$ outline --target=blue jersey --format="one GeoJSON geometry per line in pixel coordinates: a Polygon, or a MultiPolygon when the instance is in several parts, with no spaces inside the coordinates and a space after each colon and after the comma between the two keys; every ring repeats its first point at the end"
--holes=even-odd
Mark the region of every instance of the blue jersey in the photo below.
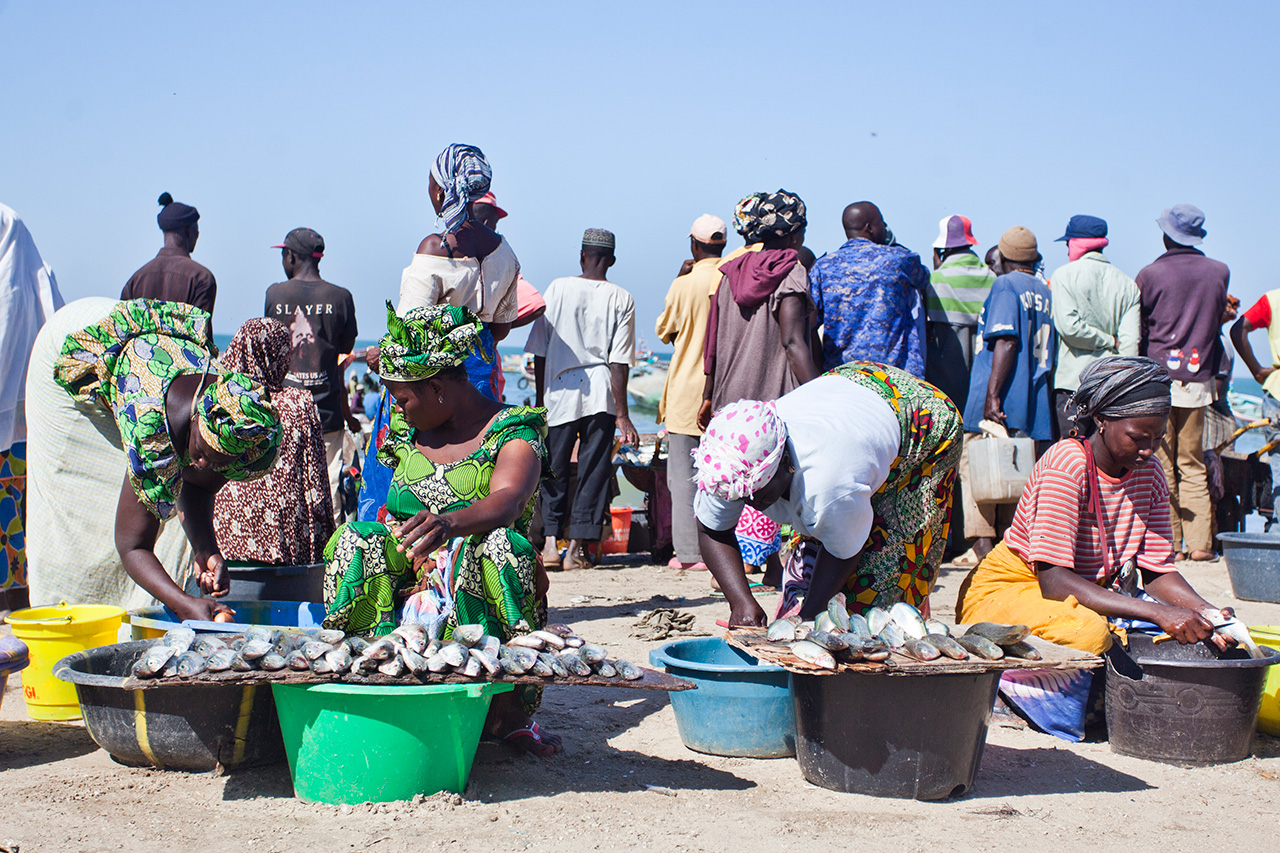
{"type": "Polygon", "coordinates": [[[1028,273],[1014,272],[996,278],[979,319],[969,394],[964,414],[965,431],[978,432],[984,413],[987,388],[992,368],[994,344],[1000,339],[1012,339],[1016,345],[1015,368],[1002,393],[1002,408],[1006,416],[1006,426],[1010,431],[1019,430],[1037,440],[1050,440],[1052,436],[1053,410],[1050,395],[1051,380],[1057,348],[1057,336],[1051,320],[1051,292],[1043,281],[1028,273]]]}

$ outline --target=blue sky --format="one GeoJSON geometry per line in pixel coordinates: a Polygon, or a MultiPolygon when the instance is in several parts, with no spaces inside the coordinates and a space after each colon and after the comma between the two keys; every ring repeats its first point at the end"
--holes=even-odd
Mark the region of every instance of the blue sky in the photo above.
{"type": "Polygon", "coordinates": [[[1196,203],[1207,213],[1205,251],[1232,267],[1232,290],[1248,305],[1277,283],[1270,247],[1276,238],[1277,96],[1273,45],[1280,9],[1275,3],[592,3],[82,3],[0,0],[0,50],[8,70],[0,148],[0,199],[23,215],[67,298],[113,294],[159,248],[155,199],[163,190],[201,209],[201,238],[194,256],[219,278],[215,329],[225,334],[261,310],[263,288],[283,277],[274,244],[298,224],[317,228],[329,243],[322,273],[355,292],[362,337],[377,337],[416,243],[438,227],[425,192],[430,161],[449,141],[476,143],[492,161],[497,199],[512,214],[501,226],[535,286],[575,272],[582,228],[607,226],[618,234],[618,262],[610,276],[636,297],[639,334],[650,339],[667,287],[685,255],[689,223],[704,211],[729,219],[735,200],[752,191],[786,188],[800,194],[809,207],[808,245],[820,254],[840,246],[843,205],[865,197],[878,203],[901,242],[926,255],[944,214],[967,213],[984,250],[1010,225],[1025,224],[1037,233],[1050,271],[1066,259],[1062,244],[1052,243],[1073,213],[1099,214],[1111,223],[1111,259],[1131,276],[1163,250],[1154,218],[1174,202],[1196,203]]]}

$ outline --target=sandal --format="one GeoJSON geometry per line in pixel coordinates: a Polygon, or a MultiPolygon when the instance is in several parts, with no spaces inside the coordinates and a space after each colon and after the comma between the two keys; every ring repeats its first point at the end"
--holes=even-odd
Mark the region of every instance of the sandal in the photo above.
{"type": "Polygon", "coordinates": [[[976,567],[981,561],[972,547],[965,552],[955,557],[951,561],[951,565],[961,567],[976,567]]]}
{"type": "Polygon", "coordinates": [[[562,751],[562,746],[549,744],[543,739],[541,730],[537,722],[531,721],[527,727],[514,730],[501,738],[502,742],[509,744],[527,753],[540,757],[547,757],[562,751]],[[543,747],[551,748],[553,752],[543,755],[538,751],[543,747]]]}

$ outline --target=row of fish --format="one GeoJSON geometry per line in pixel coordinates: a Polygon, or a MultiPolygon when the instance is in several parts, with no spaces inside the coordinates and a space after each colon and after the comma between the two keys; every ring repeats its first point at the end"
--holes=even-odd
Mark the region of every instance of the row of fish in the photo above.
{"type": "Polygon", "coordinates": [[[1024,640],[1030,631],[1026,626],[979,623],[972,626],[961,636],[955,637],[948,626],[936,620],[925,620],[916,608],[904,602],[897,603],[888,609],[873,607],[864,615],[847,613],[844,593],[833,597],[827,609],[811,621],[802,621],[798,616],[784,617],[769,624],[766,635],[769,641],[786,645],[798,658],[816,666],[834,670],[838,660],[846,662],[887,660],[892,650],[922,662],[940,659],[967,660],[971,657],[987,660],[997,660],[1007,656],[1037,661],[1043,656],[1024,640]]]}
{"type": "Polygon", "coordinates": [[[448,642],[430,637],[428,627],[408,623],[373,641],[336,630],[284,631],[255,626],[242,634],[230,636],[199,635],[187,626],[171,630],[136,661],[131,672],[140,679],[195,676],[205,672],[307,672],[333,675],[378,673],[388,676],[455,674],[471,678],[532,675],[546,678],[595,677],[633,681],[643,678],[643,670],[628,661],[609,657],[603,647],[578,638],[568,626],[556,625],[511,638],[505,645],[478,625],[457,626],[448,642]]]}

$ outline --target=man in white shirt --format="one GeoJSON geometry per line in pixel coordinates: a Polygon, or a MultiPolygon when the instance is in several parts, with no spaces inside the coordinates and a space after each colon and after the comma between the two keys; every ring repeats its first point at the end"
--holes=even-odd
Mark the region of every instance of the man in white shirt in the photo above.
{"type": "Polygon", "coordinates": [[[615,263],[615,236],[607,230],[592,228],[585,231],[580,256],[582,276],[555,279],[545,291],[546,313],[532,325],[525,350],[535,356],[535,377],[538,405],[547,407],[548,449],[552,476],[544,480],[541,499],[545,539],[543,553],[544,563],[549,570],[562,567],[556,540],[568,516],[567,533],[570,540],[562,568],[574,569],[587,567],[586,543],[599,540],[607,516],[613,472],[611,458],[615,428],[624,443],[635,444],[639,438],[629,418],[626,385],[635,347],[634,306],[630,293],[605,279],[607,270],[615,263]],[[568,491],[569,469],[575,443],[577,447],[577,488],[571,503],[568,491]]]}

